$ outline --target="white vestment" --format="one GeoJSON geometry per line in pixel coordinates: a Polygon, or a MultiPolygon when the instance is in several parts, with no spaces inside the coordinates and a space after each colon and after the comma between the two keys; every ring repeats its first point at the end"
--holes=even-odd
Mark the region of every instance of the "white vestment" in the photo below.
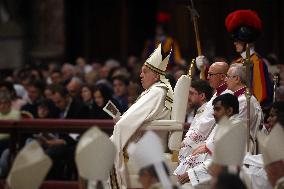
{"type": "Polygon", "coordinates": [[[242,179],[246,185],[248,189],[272,189],[272,187],[269,182],[267,175],[267,174],[264,168],[264,164],[262,158],[262,154],[254,155],[247,153],[244,159],[243,165],[240,174],[242,179]]]}
{"type": "Polygon", "coordinates": [[[163,120],[170,119],[170,115],[171,111],[165,106],[166,98],[168,90],[167,86],[163,82],[158,82],[153,84],[150,88],[146,90],[140,95],[135,103],[122,115],[120,119],[116,124],[111,139],[114,143],[117,149],[117,153],[115,161],[115,166],[117,178],[117,181],[121,189],[127,188],[127,185],[124,160],[124,149],[128,142],[135,141],[139,140],[143,133],[142,128],[152,121],[157,120],[163,120]]]}
{"type": "MultiPolygon", "coordinates": [[[[213,108],[212,104],[213,100],[217,97],[217,93],[215,93],[211,99],[207,103],[202,105],[198,110],[185,137],[183,141],[184,147],[181,148],[179,152],[179,166],[175,172],[173,173],[176,174],[181,173],[180,169],[181,170],[186,170],[189,162],[192,165],[189,167],[193,167],[201,163],[206,159],[207,155],[204,155],[204,157],[200,157],[201,159],[192,158],[190,155],[191,155],[193,150],[201,144],[203,144],[214,128],[215,124],[215,119],[213,115],[213,108]],[[186,167],[181,167],[184,166],[186,167]]],[[[220,95],[227,93],[233,93],[229,90],[225,90],[220,93],[220,95]]]]}
{"type": "MultiPolygon", "coordinates": [[[[207,149],[211,152],[201,153],[203,154],[198,154],[194,156],[191,155],[186,158],[187,160],[186,165],[180,166],[175,170],[177,171],[181,171],[177,174],[179,175],[184,173],[187,172],[190,180],[191,185],[194,187],[201,186],[198,188],[210,188],[209,181],[211,180],[211,176],[208,172],[208,168],[210,164],[212,161],[212,154],[214,151],[214,145],[215,139],[219,129],[218,124],[214,127],[214,128],[205,142],[207,149]]],[[[244,121],[239,119],[237,114],[235,114],[228,119],[232,121],[232,123],[231,127],[244,125],[242,124],[244,121]]],[[[225,133],[226,130],[221,131],[225,133]]]]}
{"type": "MultiPolygon", "coordinates": [[[[251,143],[253,139],[253,144],[255,145],[256,135],[260,125],[263,124],[263,116],[261,107],[259,103],[256,98],[252,95],[250,101],[250,132],[251,138],[250,136],[251,143]]],[[[238,96],[239,106],[239,111],[238,118],[246,121],[247,119],[247,103],[245,94],[243,93],[238,96]]],[[[250,152],[254,154],[255,152],[255,146],[252,146],[251,147],[250,152]]]]}

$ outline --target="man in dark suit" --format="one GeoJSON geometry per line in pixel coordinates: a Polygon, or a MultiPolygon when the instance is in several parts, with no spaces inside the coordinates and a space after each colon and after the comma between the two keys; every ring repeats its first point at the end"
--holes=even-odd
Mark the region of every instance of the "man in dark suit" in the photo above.
{"type": "MultiPolygon", "coordinates": [[[[57,133],[54,137],[49,139],[45,138],[41,138],[42,142],[46,148],[46,152],[52,159],[54,163],[52,168],[48,176],[49,179],[69,179],[73,177],[72,172],[73,174],[75,169],[74,158],[74,153],[77,142],[78,134],[57,133]]],[[[52,92],[52,100],[57,108],[60,110],[60,119],[87,119],[89,115],[88,114],[88,108],[79,100],[70,96],[66,88],[62,86],[58,85],[53,87],[52,92]]]]}

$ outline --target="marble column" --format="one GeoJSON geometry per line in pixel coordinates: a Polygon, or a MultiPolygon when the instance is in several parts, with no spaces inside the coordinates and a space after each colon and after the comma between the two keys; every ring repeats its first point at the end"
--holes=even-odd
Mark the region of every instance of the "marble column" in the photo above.
{"type": "Polygon", "coordinates": [[[58,60],[63,57],[65,48],[65,27],[64,4],[64,0],[52,0],[44,1],[32,0],[31,7],[32,5],[31,12],[31,31],[32,29],[31,35],[32,39],[31,40],[31,51],[30,55],[33,60],[41,61],[52,60],[58,60]]]}

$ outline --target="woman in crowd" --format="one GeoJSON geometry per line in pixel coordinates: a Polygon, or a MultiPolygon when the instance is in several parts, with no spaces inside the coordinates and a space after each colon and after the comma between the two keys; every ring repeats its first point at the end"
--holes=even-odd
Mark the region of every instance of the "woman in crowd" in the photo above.
{"type": "Polygon", "coordinates": [[[119,104],[113,97],[113,92],[106,84],[102,83],[95,85],[93,93],[95,102],[94,105],[94,119],[112,119],[112,117],[106,113],[103,109],[109,100],[117,107],[120,112],[122,112],[119,104]]]}

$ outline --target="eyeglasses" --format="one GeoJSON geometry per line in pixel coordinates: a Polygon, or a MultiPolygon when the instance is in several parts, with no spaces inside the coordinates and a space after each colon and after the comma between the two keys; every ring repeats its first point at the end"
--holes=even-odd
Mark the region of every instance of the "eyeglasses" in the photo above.
{"type": "Polygon", "coordinates": [[[233,76],[226,75],[226,78],[230,79],[235,77],[239,77],[237,75],[233,75],[233,76]]]}
{"type": "Polygon", "coordinates": [[[208,73],[208,77],[210,77],[221,74],[225,74],[223,73],[208,73]]]}

